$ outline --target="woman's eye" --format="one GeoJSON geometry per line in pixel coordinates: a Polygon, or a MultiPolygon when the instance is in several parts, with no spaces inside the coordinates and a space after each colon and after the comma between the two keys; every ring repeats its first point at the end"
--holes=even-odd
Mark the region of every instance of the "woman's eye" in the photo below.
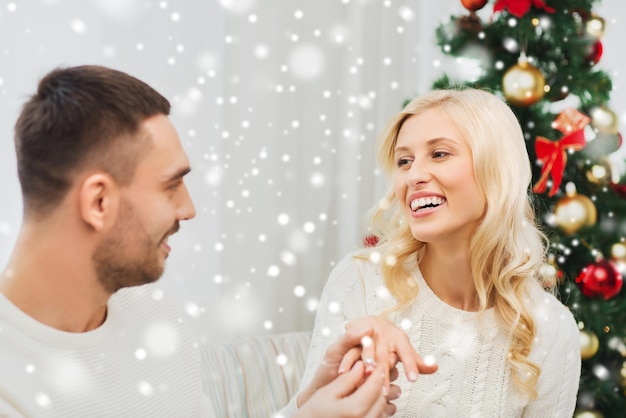
{"type": "Polygon", "coordinates": [[[407,158],[400,158],[397,162],[397,166],[399,167],[406,166],[404,165],[410,164],[411,160],[407,158]]]}
{"type": "Polygon", "coordinates": [[[433,155],[434,158],[442,158],[448,155],[449,155],[449,153],[444,151],[434,151],[432,155],[433,155]]]}

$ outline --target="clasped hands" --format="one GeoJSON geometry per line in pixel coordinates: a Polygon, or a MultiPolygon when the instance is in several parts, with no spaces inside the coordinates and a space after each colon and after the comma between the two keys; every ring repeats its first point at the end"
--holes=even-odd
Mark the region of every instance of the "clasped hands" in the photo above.
{"type": "Polygon", "coordinates": [[[297,416],[302,417],[322,416],[327,417],[379,417],[395,415],[396,408],[391,401],[400,397],[400,388],[396,385],[391,384],[398,376],[397,363],[402,362],[405,374],[409,381],[415,381],[420,374],[429,374],[437,371],[437,365],[432,362],[425,361],[413,348],[406,333],[384,318],[376,316],[370,316],[347,322],[346,331],[339,340],[328,347],[323,360],[308,387],[298,394],[297,402],[300,407],[297,416]]]}

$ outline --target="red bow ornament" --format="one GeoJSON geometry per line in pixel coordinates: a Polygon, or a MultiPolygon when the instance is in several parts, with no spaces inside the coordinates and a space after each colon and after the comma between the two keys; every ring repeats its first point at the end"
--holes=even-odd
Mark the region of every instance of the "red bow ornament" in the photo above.
{"type": "Polygon", "coordinates": [[[493,12],[496,13],[502,10],[506,9],[513,15],[521,19],[529,10],[531,6],[537,9],[542,9],[549,13],[554,13],[555,9],[545,4],[545,0],[497,0],[494,6],[493,12]]]}
{"type": "Polygon", "coordinates": [[[533,192],[538,193],[543,193],[546,189],[549,176],[552,177],[553,184],[548,195],[551,197],[555,195],[562,181],[563,174],[567,160],[567,154],[568,150],[580,151],[586,144],[584,133],[585,126],[589,124],[590,118],[572,108],[563,110],[551,126],[567,135],[557,141],[553,141],[541,136],[537,137],[535,143],[535,150],[537,157],[543,164],[541,177],[533,187],[533,192]]]}

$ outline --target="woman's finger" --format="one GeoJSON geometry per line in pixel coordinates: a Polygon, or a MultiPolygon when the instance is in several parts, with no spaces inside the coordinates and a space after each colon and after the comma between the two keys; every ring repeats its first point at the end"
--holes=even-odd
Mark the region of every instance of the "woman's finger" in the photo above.
{"type": "Polygon", "coordinates": [[[400,332],[395,339],[395,346],[393,350],[404,367],[406,376],[409,381],[414,382],[417,378],[419,374],[430,374],[435,372],[438,367],[434,361],[426,361],[420,356],[416,352],[412,346],[407,336],[404,332],[400,332]]]}
{"type": "Polygon", "coordinates": [[[397,408],[395,404],[391,403],[387,403],[385,406],[384,411],[385,417],[390,417],[394,415],[397,411],[397,408]]]}
{"type": "Polygon", "coordinates": [[[392,382],[396,380],[399,376],[399,372],[397,368],[395,366],[390,369],[390,381],[392,382]]]}
{"type": "Polygon", "coordinates": [[[390,387],[388,394],[386,396],[386,400],[389,402],[395,400],[399,398],[401,394],[401,389],[398,385],[392,384],[390,387]]]}

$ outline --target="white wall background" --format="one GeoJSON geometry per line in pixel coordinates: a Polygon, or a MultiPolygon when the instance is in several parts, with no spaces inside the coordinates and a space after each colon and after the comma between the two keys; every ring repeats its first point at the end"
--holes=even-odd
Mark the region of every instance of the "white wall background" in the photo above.
{"type": "MultiPolygon", "coordinates": [[[[38,79],[55,66],[102,64],[126,71],[150,83],[173,102],[173,118],[194,167],[187,181],[198,211],[197,219],[185,224],[171,242],[173,249],[163,280],[192,318],[201,337],[215,340],[311,328],[317,298],[332,263],[361,244],[363,234],[361,217],[383,192],[384,179],[375,172],[373,141],[386,120],[399,110],[404,100],[425,91],[444,70],[459,73],[459,64],[443,56],[435,44],[434,28],[451,15],[465,12],[459,0],[186,0],[0,0],[0,265],[4,266],[21,225],[21,202],[11,132],[22,103],[34,90],[38,79]]],[[[610,72],[615,87],[610,107],[626,122],[624,59],[620,41],[626,37],[626,4],[617,0],[605,0],[596,11],[608,21],[600,67],[610,72]]],[[[488,20],[490,4],[480,13],[488,20]]]]}

